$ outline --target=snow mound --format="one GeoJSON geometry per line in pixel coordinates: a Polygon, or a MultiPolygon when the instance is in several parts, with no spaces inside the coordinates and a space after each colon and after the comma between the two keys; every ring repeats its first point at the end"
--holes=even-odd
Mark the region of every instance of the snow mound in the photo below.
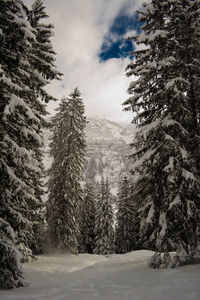
{"type": "Polygon", "coordinates": [[[53,273],[62,272],[73,272],[81,270],[91,266],[98,263],[104,262],[107,260],[105,256],[97,255],[85,254],[81,254],[77,256],[72,254],[57,254],[49,255],[51,254],[42,255],[38,256],[37,255],[37,260],[29,264],[24,264],[24,270],[26,271],[31,270],[33,271],[53,273]]]}
{"type": "Polygon", "coordinates": [[[147,263],[154,253],[153,251],[147,250],[140,250],[136,251],[133,251],[128,253],[122,254],[113,254],[109,256],[107,256],[109,262],[112,263],[130,263],[134,264],[139,263],[147,263]]]}
{"type": "Polygon", "coordinates": [[[103,256],[104,255],[85,254],[81,254],[77,256],[72,254],[53,254],[43,255],[37,256],[38,260],[33,262],[29,264],[24,264],[25,271],[31,270],[34,271],[51,273],[66,272],[68,273],[82,270],[84,269],[100,263],[110,264],[121,263],[146,263],[153,254],[153,251],[141,250],[139,251],[134,251],[129,253],[123,254],[114,254],[103,256]]]}

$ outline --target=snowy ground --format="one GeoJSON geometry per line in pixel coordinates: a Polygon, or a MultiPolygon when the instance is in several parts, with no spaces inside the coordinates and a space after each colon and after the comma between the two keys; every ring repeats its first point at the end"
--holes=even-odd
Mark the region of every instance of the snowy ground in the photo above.
{"type": "Polygon", "coordinates": [[[39,257],[38,261],[24,265],[26,279],[31,283],[29,287],[5,291],[0,289],[0,299],[3,300],[94,300],[98,299],[105,300],[200,300],[200,265],[194,265],[182,267],[176,269],[162,270],[153,270],[148,268],[146,262],[153,253],[150,251],[137,251],[123,255],[112,255],[107,257],[95,255],[81,255],[77,256],[71,255],[44,255],[39,257]]]}

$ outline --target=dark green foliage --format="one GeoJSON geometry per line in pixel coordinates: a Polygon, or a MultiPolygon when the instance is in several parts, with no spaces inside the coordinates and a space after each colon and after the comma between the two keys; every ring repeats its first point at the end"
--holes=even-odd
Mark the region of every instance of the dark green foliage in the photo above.
{"type": "MultiPolygon", "coordinates": [[[[12,247],[17,247],[22,253],[22,261],[28,261],[32,255],[30,248],[36,253],[41,252],[41,245],[39,233],[39,229],[43,224],[44,219],[43,206],[41,199],[42,191],[41,179],[42,171],[42,157],[41,153],[42,139],[42,128],[44,124],[43,116],[46,114],[45,106],[41,103],[39,96],[47,82],[44,75],[35,68],[35,61],[39,59],[33,53],[33,47],[36,43],[36,32],[32,27],[28,19],[29,12],[26,6],[20,0],[12,1],[0,0],[0,58],[1,56],[0,68],[0,172],[1,181],[0,188],[0,217],[11,227],[15,234],[15,238],[10,246],[2,248],[6,251],[5,257],[17,257],[12,253],[17,252],[16,248],[12,251],[12,247]]],[[[17,272],[14,279],[17,281],[17,277],[20,273],[17,272]]],[[[5,260],[6,265],[9,260],[5,260]]],[[[14,282],[12,286],[17,286],[14,282]]]]}
{"type": "Polygon", "coordinates": [[[117,226],[116,224],[115,243],[115,249],[116,253],[124,253],[129,252],[135,249],[136,247],[137,235],[138,227],[137,229],[136,214],[136,203],[134,203],[132,196],[132,190],[131,185],[127,177],[124,177],[121,182],[118,194],[117,205],[117,211],[116,218],[117,226]]]}
{"type": "Polygon", "coordinates": [[[114,252],[114,230],[113,228],[114,218],[112,202],[112,199],[109,186],[108,179],[105,184],[104,179],[102,179],[101,184],[100,191],[99,189],[97,200],[97,208],[95,224],[95,246],[94,253],[99,254],[105,255],[110,254],[114,252]]]}
{"type": "Polygon", "coordinates": [[[80,239],[79,248],[81,253],[93,253],[94,247],[94,240],[95,236],[94,231],[95,224],[96,204],[96,194],[94,185],[90,182],[86,182],[84,192],[84,198],[83,205],[81,226],[80,235],[80,239]]]}
{"type": "Polygon", "coordinates": [[[50,177],[49,182],[49,197],[47,209],[47,217],[49,228],[50,245],[59,249],[68,250],[77,254],[78,251],[78,240],[80,233],[81,214],[83,202],[83,193],[81,183],[83,176],[83,169],[85,154],[85,146],[84,129],[86,125],[86,119],[84,115],[84,106],[78,89],[76,88],[68,98],[63,98],[58,109],[58,112],[52,121],[53,139],[51,145],[51,154],[53,157],[53,162],[49,173],[50,177]]]}
{"type": "MultiPolygon", "coordinates": [[[[142,33],[133,39],[139,44],[143,43],[148,47],[143,50],[139,50],[134,53],[136,59],[127,66],[127,76],[135,75],[139,78],[130,84],[129,93],[133,95],[124,104],[135,113],[134,123],[138,124],[138,129],[132,157],[134,161],[132,168],[137,176],[134,197],[139,205],[140,231],[139,230],[140,244],[149,249],[154,249],[159,252],[163,251],[167,253],[171,250],[177,251],[177,258],[171,264],[172,266],[186,263],[194,258],[194,250],[198,245],[197,231],[200,213],[200,189],[198,173],[198,160],[195,154],[199,144],[197,133],[199,129],[199,114],[198,110],[199,96],[199,39],[199,1],[180,1],[154,1],[150,4],[145,4],[145,10],[139,12],[140,18],[144,23],[142,33]]],[[[156,265],[168,266],[166,261],[156,265]]]]}
{"type": "Polygon", "coordinates": [[[1,183],[0,188],[1,192],[0,197],[0,217],[4,219],[12,228],[16,234],[16,240],[18,245],[21,243],[28,245],[32,235],[31,225],[29,218],[32,212],[30,206],[38,201],[35,197],[33,186],[32,174],[38,174],[35,176],[40,176],[39,164],[36,158],[37,153],[33,151],[35,144],[40,145],[40,138],[37,131],[40,120],[36,115],[31,103],[32,94],[27,85],[29,79],[29,75],[26,71],[30,58],[29,54],[31,50],[31,42],[34,37],[32,30],[25,18],[27,10],[21,1],[0,1],[1,10],[0,15],[1,40],[0,44],[1,66],[0,71],[1,75],[0,80],[0,95],[1,99],[0,110],[0,171],[1,183]]]}
{"type": "Polygon", "coordinates": [[[20,258],[21,260],[20,252],[16,249],[15,244],[15,234],[13,230],[9,224],[0,217],[0,287],[3,288],[10,288],[24,286],[26,285],[26,282],[24,281],[21,263],[20,258]]]}
{"type": "MultiPolygon", "coordinates": [[[[45,8],[41,0],[36,0],[32,6],[32,8],[29,12],[28,18],[33,29],[34,30],[35,38],[32,42],[30,57],[31,57],[30,64],[33,71],[31,75],[31,80],[29,84],[30,88],[34,92],[36,99],[35,103],[33,103],[36,109],[38,116],[45,115],[47,114],[45,105],[38,101],[38,97],[46,102],[50,100],[57,100],[47,93],[44,88],[51,80],[56,79],[60,80],[61,73],[58,72],[55,66],[55,52],[53,49],[51,42],[51,38],[53,34],[53,30],[54,28],[52,24],[43,24],[41,20],[49,18],[45,11],[45,8]]],[[[40,203],[40,206],[34,207],[33,206],[34,212],[31,217],[31,221],[33,222],[33,237],[30,243],[30,247],[34,254],[40,254],[43,250],[44,224],[44,207],[42,203],[41,197],[43,193],[41,183],[41,176],[34,176],[34,186],[36,197],[40,203]]],[[[37,159],[40,164],[41,171],[43,171],[42,161],[42,157],[41,148],[36,147],[37,155],[37,159]]],[[[38,132],[42,138],[42,130],[46,124],[44,120],[40,116],[40,125],[38,128],[38,132]]]]}
{"type": "Polygon", "coordinates": [[[50,40],[53,34],[54,27],[52,24],[42,23],[42,20],[49,18],[45,11],[45,7],[42,0],[35,0],[35,1],[29,14],[29,19],[32,27],[36,36],[36,40],[32,44],[32,54],[33,58],[32,63],[35,74],[41,74],[43,78],[43,82],[39,81],[38,84],[38,88],[34,87],[36,92],[43,99],[47,102],[50,100],[57,100],[54,98],[45,91],[43,87],[51,80],[57,79],[59,80],[62,74],[58,72],[55,66],[55,51],[54,51],[50,40]]]}

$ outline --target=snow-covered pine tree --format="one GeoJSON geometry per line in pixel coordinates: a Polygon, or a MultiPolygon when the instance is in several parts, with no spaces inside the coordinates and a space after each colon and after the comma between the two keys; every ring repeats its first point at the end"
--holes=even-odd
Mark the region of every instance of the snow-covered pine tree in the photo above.
{"type": "Polygon", "coordinates": [[[86,146],[85,142],[84,131],[86,124],[86,118],[84,115],[84,105],[77,87],[70,95],[68,98],[63,98],[61,102],[56,115],[52,120],[53,139],[51,145],[51,154],[53,158],[53,162],[49,172],[49,198],[47,208],[48,233],[50,238],[50,246],[54,248],[61,249],[65,251],[70,251],[74,253],[78,253],[78,241],[80,234],[80,225],[83,200],[83,192],[81,182],[83,179],[83,168],[85,156],[85,150],[86,146]]]}
{"type": "Polygon", "coordinates": [[[120,186],[118,194],[117,207],[116,222],[117,222],[115,234],[115,249],[116,253],[124,253],[129,252],[135,249],[136,247],[137,232],[138,228],[137,229],[136,214],[136,203],[133,202],[133,200],[131,192],[131,185],[127,177],[125,176],[122,180],[120,186]]]}
{"type": "MultiPolygon", "coordinates": [[[[140,225],[140,241],[146,248],[153,249],[158,252],[149,264],[153,267],[177,266],[191,261],[194,257],[194,253],[198,243],[197,230],[199,221],[200,201],[199,197],[200,193],[199,179],[195,160],[192,153],[193,149],[191,141],[191,125],[195,121],[188,89],[192,84],[187,72],[187,61],[183,58],[188,55],[186,49],[194,47],[188,37],[186,45],[185,22],[180,20],[187,19],[187,12],[193,7],[195,14],[199,14],[198,5],[193,4],[200,1],[164,1],[152,0],[151,4],[145,4],[145,9],[139,12],[140,20],[144,22],[142,34],[133,38],[138,45],[143,43],[147,46],[145,49],[134,52],[135,59],[127,67],[127,76],[134,75],[138,78],[131,83],[128,91],[132,95],[124,104],[135,113],[133,122],[139,125],[135,143],[133,157],[135,161],[132,166],[133,170],[139,174],[135,187],[134,196],[140,204],[139,212],[141,220],[140,225]],[[168,252],[170,249],[178,252],[171,263],[168,252]],[[163,259],[158,259],[160,252],[165,252],[163,259]]],[[[191,13],[191,19],[186,26],[193,26],[193,18],[191,13]]]]}
{"type": "Polygon", "coordinates": [[[94,230],[95,224],[96,204],[96,193],[95,188],[92,182],[88,181],[87,181],[85,185],[84,192],[84,199],[83,203],[81,227],[80,232],[81,232],[80,236],[80,240],[79,247],[81,253],[93,253],[94,247],[94,236],[95,238],[94,230]]]}
{"type": "Polygon", "coordinates": [[[179,66],[181,77],[185,79],[187,83],[186,98],[187,96],[187,105],[188,125],[187,129],[190,134],[190,141],[188,141],[188,150],[191,154],[191,155],[195,160],[195,168],[199,178],[200,174],[200,158],[199,154],[200,148],[200,126],[199,128],[200,120],[200,73],[200,1],[198,0],[193,1],[189,0],[182,1],[178,1],[174,7],[174,11],[170,18],[172,18],[171,23],[176,24],[176,28],[171,27],[174,35],[177,41],[176,48],[177,65],[179,66]]]}
{"type": "Polygon", "coordinates": [[[0,217],[0,287],[3,288],[10,288],[24,286],[26,285],[26,282],[24,281],[21,263],[21,254],[16,248],[15,234],[12,228],[9,224],[9,223],[0,217]]]}
{"type": "Polygon", "coordinates": [[[35,0],[29,13],[29,20],[33,29],[35,30],[36,39],[35,43],[32,43],[32,52],[33,58],[32,62],[34,71],[35,69],[35,74],[41,74],[44,80],[44,83],[41,89],[41,81],[39,87],[36,91],[42,99],[44,99],[46,103],[50,100],[57,100],[50,95],[43,89],[44,85],[48,84],[50,80],[54,80],[55,79],[60,80],[62,74],[56,69],[55,62],[55,56],[56,54],[54,50],[51,42],[51,38],[54,33],[54,26],[51,24],[43,23],[40,21],[49,17],[46,13],[44,4],[42,0],[35,0]]]}
{"type": "MultiPolygon", "coordinates": [[[[50,100],[57,100],[44,89],[46,85],[50,83],[51,80],[55,79],[59,80],[62,74],[58,72],[55,66],[55,54],[51,42],[51,38],[53,35],[53,30],[54,28],[52,24],[44,24],[40,21],[49,17],[45,12],[45,8],[41,0],[36,0],[33,4],[31,9],[28,13],[28,19],[33,29],[35,37],[31,42],[30,63],[31,70],[29,86],[34,95],[35,98],[32,98],[32,106],[36,108],[37,116],[40,120],[38,131],[42,141],[42,134],[43,129],[46,124],[44,120],[41,116],[45,116],[47,114],[45,105],[38,101],[40,99],[46,102],[50,100]]],[[[41,197],[43,193],[41,182],[41,175],[36,174],[32,174],[34,183],[33,184],[37,201],[32,207],[33,213],[30,217],[31,221],[33,224],[32,228],[33,228],[32,238],[30,242],[30,247],[34,254],[38,254],[42,251],[44,234],[44,208],[41,197]]],[[[35,145],[35,152],[41,170],[43,170],[42,159],[41,144],[35,145]]]]}
{"type": "MultiPolygon", "coordinates": [[[[6,257],[17,257],[13,252],[17,253],[16,249],[12,250],[11,244],[19,248],[22,253],[25,253],[23,260],[27,260],[31,254],[30,248],[35,247],[34,221],[41,220],[41,213],[42,205],[40,197],[42,192],[40,183],[41,173],[41,157],[40,148],[42,144],[41,133],[41,129],[43,120],[41,116],[46,114],[44,105],[42,105],[38,96],[39,90],[43,88],[46,82],[39,73],[34,71],[33,64],[32,46],[36,39],[35,33],[28,20],[28,10],[21,0],[12,1],[0,0],[0,55],[1,59],[0,68],[0,95],[1,99],[0,110],[0,172],[1,176],[0,193],[0,216],[13,230],[15,234],[15,238],[10,239],[7,229],[2,236],[3,242],[6,237],[4,236],[8,233],[9,246],[1,249],[8,251],[3,253],[4,267],[8,269],[11,268],[6,257]]],[[[15,273],[13,286],[18,286],[21,281],[21,271],[15,273]]],[[[19,266],[18,262],[15,263],[19,266]]]]}
{"type": "Polygon", "coordinates": [[[26,243],[30,236],[31,225],[26,215],[29,211],[27,202],[32,200],[34,196],[33,189],[30,179],[30,174],[36,166],[30,147],[29,140],[38,138],[31,124],[35,124],[38,120],[27,103],[28,101],[27,94],[29,91],[28,87],[24,84],[23,79],[27,74],[25,70],[29,65],[27,57],[30,49],[30,41],[35,37],[28,23],[25,18],[27,10],[21,1],[10,1],[0,0],[0,55],[1,59],[0,70],[0,95],[1,99],[0,110],[0,172],[1,176],[0,193],[1,242],[1,264],[6,273],[5,277],[1,278],[1,285],[12,287],[22,284],[21,277],[22,271],[18,262],[16,246],[22,243],[26,243]],[[14,267],[16,271],[13,277],[13,269],[8,260],[11,259],[14,265],[18,266],[18,270],[14,267]]]}
{"type": "Polygon", "coordinates": [[[188,124],[191,138],[191,154],[195,157],[198,174],[200,176],[200,158],[199,154],[200,150],[200,130],[199,126],[200,112],[200,1],[198,0],[193,1],[189,0],[185,0],[183,1],[178,1],[174,8],[174,12],[172,15],[172,22],[176,24],[176,29],[172,28],[174,36],[176,36],[177,44],[176,53],[177,51],[177,57],[179,61],[179,67],[181,71],[181,75],[187,82],[187,89],[186,94],[188,105],[188,109],[190,121],[188,124]]]}
{"type": "Polygon", "coordinates": [[[99,254],[106,255],[110,254],[114,252],[114,228],[113,230],[114,216],[112,203],[112,199],[109,184],[107,179],[105,184],[103,177],[102,179],[100,190],[99,189],[97,200],[97,207],[95,225],[95,246],[94,253],[99,254]]]}

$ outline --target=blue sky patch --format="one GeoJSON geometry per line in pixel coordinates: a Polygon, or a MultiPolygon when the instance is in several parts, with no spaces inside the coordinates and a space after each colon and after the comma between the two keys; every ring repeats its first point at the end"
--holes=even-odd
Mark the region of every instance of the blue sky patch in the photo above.
{"type": "Polygon", "coordinates": [[[125,15],[122,11],[115,19],[110,29],[108,34],[104,37],[104,39],[99,55],[100,61],[105,61],[112,58],[124,58],[128,56],[132,56],[128,53],[134,50],[133,45],[131,41],[127,41],[125,37],[126,33],[133,30],[137,31],[137,33],[139,33],[141,29],[141,25],[138,21],[138,17],[136,12],[132,17],[125,15]]]}

